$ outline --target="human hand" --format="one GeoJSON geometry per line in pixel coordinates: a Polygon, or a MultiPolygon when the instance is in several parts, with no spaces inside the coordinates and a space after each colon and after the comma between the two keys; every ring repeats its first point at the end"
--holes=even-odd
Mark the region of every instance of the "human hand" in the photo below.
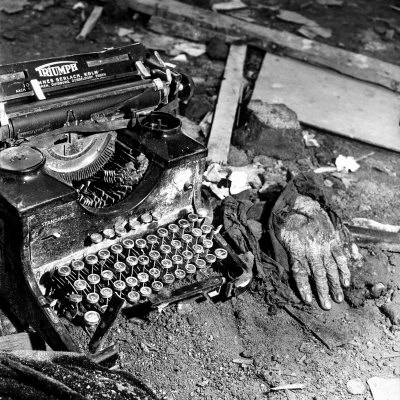
{"type": "Polygon", "coordinates": [[[318,202],[307,196],[299,195],[295,200],[292,208],[286,211],[276,231],[277,237],[289,256],[289,265],[302,300],[306,303],[312,303],[312,294],[309,277],[314,280],[320,304],[323,309],[328,310],[332,308],[329,292],[333,300],[340,303],[344,298],[342,287],[348,287],[350,283],[350,274],[346,254],[346,244],[342,237],[340,228],[334,226],[327,213],[318,202]]]}

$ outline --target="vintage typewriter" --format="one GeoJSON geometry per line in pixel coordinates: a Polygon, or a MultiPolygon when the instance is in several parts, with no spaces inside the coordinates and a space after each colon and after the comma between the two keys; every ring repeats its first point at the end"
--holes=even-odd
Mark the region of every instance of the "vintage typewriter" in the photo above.
{"type": "Polygon", "coordinates": [[[121,308],[134,316],[135,310],[147,308],[193,296],[229,296],[249,282],[236,285],[245,267],[213,226],[210,213],[201,201],[201,182],[207,153],[207,149],[181,132],[181,124],[174,112],[180,100],[186,100],[192,95],[193,85],[191,79],[163,61],[158,54],[148,54],[140,43],[92,53],[0,66],[0,300],[7,303],[24,325],[34,327],[54,350],[80,351],[64,322],[68,320],[75,326],[81,326],[92,336],[90,351],[95,352],[100,349],[106,333],[121,308]]]}

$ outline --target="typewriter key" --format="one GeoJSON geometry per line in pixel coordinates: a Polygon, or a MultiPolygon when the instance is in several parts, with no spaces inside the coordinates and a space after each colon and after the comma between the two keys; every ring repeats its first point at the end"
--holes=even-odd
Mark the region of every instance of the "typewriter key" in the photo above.
{"type": "Polygon", "coordinates": [[[203,253],[203,249],[204,250],[202,245],[196,244],[192,246],[192,249],[193,251],[196,255],[196,259],[198,258],[201,253],[203,253]]]}
{"type": "Polygon", "coordinates": [[[182,255],[183,257],[186,261],[187,264],[193,257],[193,252],[189,251],[190,250],[186,250],[182,252],[182,255]]]}
{"type": "Polygon", "coordinates": [[[91,266],[91,273],[93,273],[93,270],[94,266],[98,261],[98,257],[96,255],[92,254],[85,256],[85,263],[90,266],[91,266]]]}
{"type": "Polygon", "coordinates": [[[161,245],[160,248],[161,253],[164,254],[165,257],[167,257],[171,252],[172,251],[171,246],[164,244],[165,245],[161,245]]]}
{"type": "Polygon", "coordinates": [[[173,265],[171,260],[167,259],[163,259],[161,262],[161,266],[166,270],[168,271],[173,265]]]}
{"type": "Polygon", "coordinates": [[[190,223],[185,219],[180,219],[178,222],[178,224],[182,231],[182,235],[184,234],[186,229],[190,227],[190,223]]]}
{"type": "Polygon", "coordinates": [[[192,234],[194,238],[195,236],[195,244],[196,246],[198,242],[198,238],[202,236],[202,232],[201,229],[197,228],[193,228],[192,230],[192,234]]]}
{"type": "MultiPolygon", "coordinates": [[[[124,249],[128,250],[128,251],[134,247],[134,241],[131,239],[130,239],[127,238],[122,240],[122,245],[124,249]]],[[[129,256],[129,253],[128,254],[129,256]]]]}
{"type": "Polygon", "coordinates": [[[161,218],[161,213],[156,211],[152,211],[152,217],[154,221],[159,221],[161,218]]]}
{"type": "Polygon", "coordinates": [[[195,226],[195,224],[198,220],[198,215],[194,213],[189,213],[191,214],[188,214],[187,218],[190,223],[191,227],[192,230],[195,226]]]}
{"type": "Polygon", "coordinates": [[[207,254],[205,257],[205,261],[207,262],[208,266],[210,266],[214,263],[216,262],[217,257],[213,254],[207,254]]]}
{"type": "Polygon", "coordinates": [[[188,248],[188,245],[192,242],[193,238],[190,234],[183,234],[182,236],[182,240],[186,245],[185,250],[189,249],[188,248]]]}
{"type": "Polygon", "coordinates": [[[123,247],[119,244],[115,244],[110,247],[111,253],[117,256],[123,252],[123,247]]]}
{"type": "Polygon", "coordinates": [[[203,242],[203,246],[206,250],[205,251],[205,255],[207,255],[209,250],[209,249],[213,247],[213,241],[208,239],[204,239],[203,242]]]}
{"type": "Polygon", "coordinates": [[[77,304],[81,302],[82,302],[83,298],[82,295],[75,293],[71,293],[69,296],[69,301],[73,303],[77,304]]]}
{"type": "Polygon", "coordinates": [[[98,312],[94,311],[89,311],[84,314],[84,320],[86,325],[90,326],[94,326],[98,324],[100,320],[100,315],[98,312]]]}
{"type": "Polygon", "coordinates": [[[138,258],[139,263],[143,269],[145,269],[147,265],[148,267],[149,261],[150,261],[148,256],[144,255],[140,255],[138,258]]]}
{"type": "Polygon", "coordinates": [[[152,235],[152,234],[146,237],[147,242],[151,247],[150,251],[154,250],[153,249],[153,247],[158,241],[158,239],[156,235],[152,235]]]}
{"type": "Polygon", "coordinates": [[[108,228],[103,230],[103,234],[104,238],[109,239],[113,239],[115,237],[115,233],[114,229],[110,228],[108,228]]]}
{"type": "Polygon", "coordinates": [[[116,226],[115,231],[117,237],[121,237],[125,235],[127,232],[125,228],[123,227],[117,227],[116,226]]]}
{"type": "Polygon", "coordinates": [[[151,286],[153,291],[155,292],[159,292],[163,287],[163,283],[159,281],[154,281],[151,286]]]}
{"type": "Polygon", "coordinates": [[[201,229],[203,233],[203,235],[207,236],[212,230],[212,226],[211,225],[203,224],[201,228],[201,229]]]}
{"type": "Polygon", "coordinates": [[[82,260],[73,260],[71,263],[71,267],[73,271],[78,271],[78,272],[84,269],[84,264],[82,260]]]}
{"type": "Polygon", "coordinates": [[[138,292],[134,291],[130,291],[127,295],[126,297],[127,297],[128,302],[133,303],[131,304],[136,304],[140,299],[140,294],[138,292]]]}
{"type": "Polygon", "coordinates": [[[138,264],[138,258],[135,256],[128,256],[125,260],[126,264],[131,267],[133,267],[138,264]]]}
{"type": "Polygon", "coordinates": [[[206,218],[208,214],[208,210],[205,208],[201,208],[197,209],[197,213],[199,218],[200,227],[201,225],[201,224],[205,218],[206,218]]]}
{"type": "Polygon", "coordinates": [[[151,214],[147,213],[143,214],[142,214],[140,218],[142,222],[143,223],[147,224],[151,223],[153,218],[151,214]]]}
{"type": "Polygon", "coordinates": [[[180,240],[172,240],[171,242],[171,246],[175,251],[175,255],[178,251],[182,246],[182,244],[180,240]]]}
{"type": "Polygon", "coordinates": [[[110,252],[106,249],[101,249],[103,250],[99,250],[97,254],[99,259],[103,261],[107,260],[110,256],[110,252]]]}
{"type": "Polygon", "coordinates": [[[146,240],[142,239],[136,239],[135,243],[137,248],[142,250],[142,253],[144,253],[143,249],[147,246],[146,240]]]}
{"type": "Polygon", "coordinates": [[[186,273],[191,275],[195,273],[196,272],[196,268],[194,264],[187,264],[185,267],[186,273]]]}
{"type": "Polygon", "coordinates": [[[113,282],[113,286],[114,290],[118,292],[122,292],[126,287],[126,283],[124,281],[120,280],[117,280],[113,282]]]}
{"type": "Polygon", "coordinates": [[[171,240],[175,239],[174,238],[175,232],[176,234],[179,230],[179,226],[175,224],[169,224],[168,227],[168,229],[171,233],[171,240]]]}
{"type": "Polygon", "coordinates": [[[99,284],[100,280],[100,276],[97,274],[90,274],[87,276],[87,280],[90,285],[95,285],[99,284]]]}
{"type": "Polygon", "coordinates": [[[105,287],[100,290],[100,295],[103,299],[107,300],[111,298],[113,296],[113,292],[111,288],[105,287]]]}
{"type": "Polygon", "coordinates": [[[197,259],[196,261],[196,265],[199,270],[200,268],[200,270],[205,268],[206,266],[206,261],[203,259],[197,259]]]}
{"type": "Polygon", "coordinates": [[[148,282],[149,278],[149,275],[147,273],[143,272],[142,272],[137,275],[137,278],[140,283],[144,283],[148,282]]]}
{"type": "Polygon", "coordinates": [[[140,294],[144,297],[148,297],[150,296],[152,292],[151,288],[147,286],[142,286],[144,287],[140,288],[140,294]]]}
{"type": "Polygon", "coordinates": [[[159,252],[154,250],[153,250],[149,252],[149,258],[154,261],[157,261],[161,256],[159,252]]]}
{"type": "Polygon", "coordinates": [[[107,284],[113,279],[114,275],[112,271],[108,270],[103,270],[101,274],[101,277],[107,284]]]}
{"type": "Polygon", "coordinates": [[[186,274],[184,270],[177,268],[179,269],[176,269],[174,273],[176,278],[180,280],[185,278],[186,274]]]}
{"type": "Polygon", "coordinates": [[[180,255],[174,255],[173,257],[172,255],[172,260],[173,264],[175,264],[177,266],[181,265],[182,263],[183,265],[183,257],[180,255]]]}
{"type": "Polygon", "coordinates": [[[86,296],[86,301],[90,304],[97,304],[99,301],[99,295],[97,293],[93,292],[92,293],[88,293],[86,296]]]}
{"type": "Polygon", "coordinates": [[[113,267],[115,271],[116,272],[120,274],[126,270],[126,264],[123,262],[117,262],[115,263],[114,263],[113,267]]]}
{"type": "Polygon", "coordinates": [[[129,219],[129,228],[134,231],[135,231],[140,227],[140,223],[136,218],[133,218],[129,219]]]}
{"type": "Polygon", "coordinates": [[[92,244],[96,244],[100,243],[103,239],[102,235],[98,233],[94,233],[90,235],[90,239],[92,243],[92,244]]]}
{"type": "Polygon", "coordinates": [[[81,279],[77,279],[79,280],[74,281],[73,285],[76,290],[78,291],[82,291],[86,290],[87,286],[87,282],[81,279]]]}
{"type": "Polygon", "coordinates": [[[222,260],[226,258],[227,258],[227,252],[226,250],[221,248],[217,248],[214,252],[215,255],[218,260],[222,260]]]}
{"type": "Polygon", "coordinates": [[[71,273],[71,268],[68,266],[60,266],[59,268],[58,266],[57,272],[60,277],[68,277],[71,273]]]}
{"type": "Polygon", "coordinates": [[[151,268],[149,271],[149,275],[154,279],[156,279],[160,276],[161,272],[158,268],[151,268]]]}
{"type": "Polygon", "coordinates": [[[131,288],[136,286],[138,285],[138,281],[135,277],[131,276],[125,279],[126,285],[131,288]]]}
{"type": "Polygon", "coordinates": [[[164,243],[164,240],[167,236],[168,238],[168,230],[164,228],[159,228],[157,231],[158,236],[162,239],[161,243],[161,247],[164,243]]]}
{"type": "Polygon", "coordinates": [[[172,284],[175,280],[175,278],[173,274],[168,273],[164,275],[163,279],[166,284],[172,284]]]}

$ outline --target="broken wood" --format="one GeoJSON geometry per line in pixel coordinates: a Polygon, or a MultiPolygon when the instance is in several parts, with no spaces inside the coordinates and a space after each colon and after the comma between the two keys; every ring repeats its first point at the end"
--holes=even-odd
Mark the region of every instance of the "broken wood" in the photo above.
{"type": "Polygon", "coordinates": [[[91,13],[85,22],[85,23],[79,34],[76,36],[76,40],[81,41],[85,40],[86,38],[90,33],[93,29],[100,17],[103,11],[103,7],[101,6],[95,6],[92,11],[91,13]]]}
{"type": "Polygon", "coordinates": [[[392,90],[400,91],[400,67],[370,57],[334,47],[311,40],[302,38],[296,35],[237,19],[233,17],[219,14],[173,0],[126,0],[126,4],[137,11],[147,14],[172,19],[177,22],[185,22],[211,30],[231,35],[240,36],[250,44],[270,50],[273,44],[279,46],[283,51],[285,55],[317,65],[324,66],[328,68],[350,76],[386,87],[392,90]]]}
{"type": "Polygon", "coordinates": [[[231,140],[232,132],[235,124],[237,108],[241,99],[243,80],[243,69],[247,50],[247,46],[243,45],[231,45],[225,68],[224,77],[221,86],[215,111],[212,125],[208,143],[208,159],[214,162],[223,163],[227,163],[231,140]]]}
{"type": "Polygon", "coordinates": [[[47,345],[45,343],[38,335],[31,333],[21,332],[23,333],[17,333],[10,335],[0,337],[0,351],[28,350],[43,350],[47,349],[47,345]]]}
{"type": "Polygon", "coordinates": [[[400,100],[398,95],[386,89],[350,78],[331,71],[288,58],[267,54],[264,59],[253,94],[252,100],[260,100],[267,103],[284,103],[297,114],[299,121],[312,127],[321,129],[391,150],[400,151],[400,100]]]}

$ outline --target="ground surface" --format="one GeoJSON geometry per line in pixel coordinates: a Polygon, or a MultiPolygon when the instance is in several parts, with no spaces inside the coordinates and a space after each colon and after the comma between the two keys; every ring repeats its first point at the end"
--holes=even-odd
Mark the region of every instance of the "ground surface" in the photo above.
{"type": "MultiPolygon", "coordinates": [[[[364,383],[372,376],[393,377],[400,374],[400,358],[382,358],[388,353],[400,350],[400,331],[378,310],[387,297],[366,300],[362,307],[352,309],[348,304],[337,305],[329,312],[324,312],[315,305],[306,309],[298,305],[294,310],[312,326],[317,326],[332,346],[331,351],[306,330],[283,309],[273,312],[257,292],[218,304],[192,302],[169,308],[162,313],[153,312],[147,321],[127,321],[121,316],[119,326],[111,337],[120,345],[121,355],[118,367],[134,373],[167,399],[294,399],[372,399],[369,391],[357,396],[347,393],[346,384],[350,379],[360,378],[364,383]],[[306,388],[295,392],[270,392],[270,387],[284,383],[303,383],[306,388]]],[[[118,27],[140,29],[130,13],[111,6],[85,42],[79,43],[74,40],[82,24],[81,11],[72,11],[73,0],[57,1],[42,11],[32,10],[33,2],[22,12],[10,15],[0,11],[0,64],[72,53],[100,50],[105,47],[124,45],[128,40],[117,36],[118,27]]],[[[399,174],[400,162],[398,155],[323,133],[317,133],[320,149],[307,149],[306,157],[283,164],[282,169],[293,168],[304,170],[325,165],[339,154],[357,157],[376,152],[361,162],[361,169],[352,175],[347,188],[339,178],[326,176],[337,210],[343,211],[345,218],[365,217],[392,224],[400,224],[399,174]]],[[[400,36],[397,31],[393,39],[384,38],[390,26],[399,27],[400,13],[390,9],[387,1],[345,1],[343,7],[324,7],[309,1],[293,2],[280,0],[246,1],[250,8],[236,15],[295,32],[296,26],[273,19],[274,12],[263,6],[279,6],[299,12],[333,31],[332,38],[322,41],[395,63],[400,64],[400,36]],[[376,18],[385,19],[383,29],[376,18]]],[[[400,258],[397,254],[374,249],[361,251],[366,258],[365,269],[356,272],[355,286],[362,291],[381,281],[388,292],[400,289],[400,258]]],[[[179,66],[200,81],[193,103],[203,107],[194,106],[187,116],[198,122],[214,103],[224,63],[211,60],[205,55],[179,66]]]]}

